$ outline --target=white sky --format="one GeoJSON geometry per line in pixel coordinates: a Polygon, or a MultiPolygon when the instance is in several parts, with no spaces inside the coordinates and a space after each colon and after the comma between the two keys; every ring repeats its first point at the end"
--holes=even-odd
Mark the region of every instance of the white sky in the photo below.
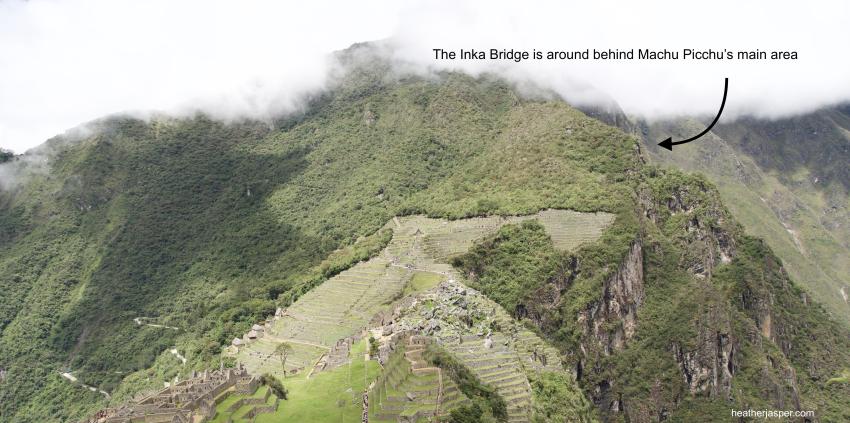
{"type": "Polygon", "coordinates": [[[21,152],[83,122],[114,112],[156,110],[173,112],[200,109],[224,118],[244,116],[260,118],[286,111],[302,92],[323,87],[328,53],[362,41],[392,38],[399,58],[432,68],[456,67],[472,72],[495,70],[512,77],[527,78],[560,92],[571,103],[596,101],[598,92],[605,92],[630,113],[651,118],[681,114],[715,113],[722,93],[722,77],[731,77],[726,119],[745,113],[770,117],[806,112],[818,107],[850,99],[850,53],[846,52],[850,32],[850,2],[748,1],[651,1],[639,2],[586,1],[574,6],[567,2],[377,1],[338,2],[105,0],[28,1],[0,0],[0,146],[21,152]],[[547,63],[433,62],[431,48],[575,50],[588,48],[727,49],[797,50],[800,58],[797,62],[625,62],[547,63]]]}

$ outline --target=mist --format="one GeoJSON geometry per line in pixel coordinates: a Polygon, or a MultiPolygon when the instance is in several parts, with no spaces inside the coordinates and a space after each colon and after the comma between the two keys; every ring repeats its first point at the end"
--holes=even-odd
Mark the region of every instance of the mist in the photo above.
{"type": "Polygon", "coordinates": [[[304,94],[325,88],[333,69],[332,52],[362,41],[382,40],[393,60],[416,72],[457,70],[475,74],[495,72],[515,82],[553,90],[576,106],[616,102],[627,114],[648,119],[716,113],[722,93],[722,78],[730,77],[730,91],[724,120],[746,115],[768,118],[785,117],[850,100],[850,56],[843,52],[850,20],[850,5],[840,1],[819,2],[816,8],[789,1],[709,2],[696,16],[678,1],[634,2],[526,3],[454,1],[402,2],[385,1],[288,3],[259,1],[160,1],[133,2],[120,0],[14,1],[0,2],[0,146],[21,153],[70,128],[99,117],[118,112],[143,113],[157,111],[177,115],[199,111],[224,120],[243,118],[267,120],[300,107],[304,94]],[[794,50],[800,57],[794,61],[534,61],[434,61],[434,48],[451,50],[468,49],[566,50],[601,49],[794,50]]]}

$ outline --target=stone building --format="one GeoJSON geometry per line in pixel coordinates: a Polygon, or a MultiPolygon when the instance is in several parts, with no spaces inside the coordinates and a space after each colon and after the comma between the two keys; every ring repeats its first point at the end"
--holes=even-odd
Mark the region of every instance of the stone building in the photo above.
{"type": "Polygon", "coordinates": [[[202,422],[214,417],[216,406],[216,399],[228,390],[240,394],[253,394],[259,386],[259,379],[250,375],[240,364],[237,368],[231,369],[220,368],[213,371],[205,371],[200,374],[194,373],[191,378],[172,384],[168,387],[135,402],[112,408],[101,410],[86,420],[85,423],[179,423],[202,422]]]}

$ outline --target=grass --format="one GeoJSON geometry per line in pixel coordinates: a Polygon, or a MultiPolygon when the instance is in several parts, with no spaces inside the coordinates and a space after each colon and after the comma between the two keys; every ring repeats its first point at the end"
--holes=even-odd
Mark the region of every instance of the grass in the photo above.
{"type": "MultiPolygon", "coordinates": [[[[305,421],[314,422],[352,422],[359,421],[362,401],[361,395],[369,384],[376,378],[380,371],[380,366],[373,360],[365,361],[364,356],[368,347],[365,339],[354,344],[350,355],[351,363],[334,369],[318,373],[308,379],[305,373],[280,379],[288,392],[288,400],[281,400],[277,413],[261,414],[256,417],[256,422],[305,421]]],[[[244,406],[230,414],[225,411],[242,396],[231,395],[217,406],[217,414],[213,422],[224,422],[229,417],[234,417],[234,421],[239,422],[241,417],[254,406],[244,406]]],[[[262,385],[252,397],[262,397],[268,388],[262,385]]],[[[269,403],[274,400],[273,394],[269,399],[269,403]]]]}
{"type": "MultiPolygon", "coordinates": [[[[257,405],[255,404],[245,405],[231,412],[226,411],[239,400],[245,398],[263,398],[269,388],[265,386],[260,386],[255,393],[247,396],[231,394],[223,401],[216,406],[217,412],[214,418],[209,422],[214,423],[226,423],[230,418],[234,422],[247,422],[248,420],[244,418],[244,415],[257,405]]],[[[276,398],[271,394],[265,404],[272,404],[276,398]]]]}
{"type": "Polygon", "coordinates": [[[216,422],[225,422],[230,413],[226,412],[232,405],[242,398],[242,396],[233,394],[231,393],[223,400],[216,406],[217,412],[215,418],[211,421],[216,422]]]}
{"type": "Polygon", "coordinates": [[[827,380],[826,385],[828,386],[832,384],[850,384],[850,369],[844,369],[839,376],[831,378],[827,380]]]}
{"type": "Polygon", "coordinates": [[[445,279],[442,275],[436,273],[426,272],[415,272],[405,288],[403,296],[407,296],[431,289],[437,286],[442,281],[445,279]]]}
{"type": "Polygon", "coordinates": [[[317,374],[307,380],[306,374],[282,379],[283,384],[289,390],[289,399],[281,402],[278,412],[274,414],[258,415],[257,422],[301,421],[308,422],[360,422],[362,407],[362,394],[367,386],[377,377],[380,367],[374,360],[364,361],[363,357],[367,350],[367,340],[363,339],[354,345],[351,352],[351,364],[317,374]]]}

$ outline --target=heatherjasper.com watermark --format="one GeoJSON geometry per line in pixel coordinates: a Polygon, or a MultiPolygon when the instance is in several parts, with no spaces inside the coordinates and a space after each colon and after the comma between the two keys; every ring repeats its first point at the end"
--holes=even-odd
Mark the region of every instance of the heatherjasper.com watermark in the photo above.
{"type": "Polygon", "coordinates": [[[761,419],[778,418],[789,418],[802,417],[800,418],[808,417],[813,418],[815,414],[813,410],[754,410],[750,409],[746,410],[738,410],[732,409],[731,412],[732,417],[761,418],[761,419]]]}

